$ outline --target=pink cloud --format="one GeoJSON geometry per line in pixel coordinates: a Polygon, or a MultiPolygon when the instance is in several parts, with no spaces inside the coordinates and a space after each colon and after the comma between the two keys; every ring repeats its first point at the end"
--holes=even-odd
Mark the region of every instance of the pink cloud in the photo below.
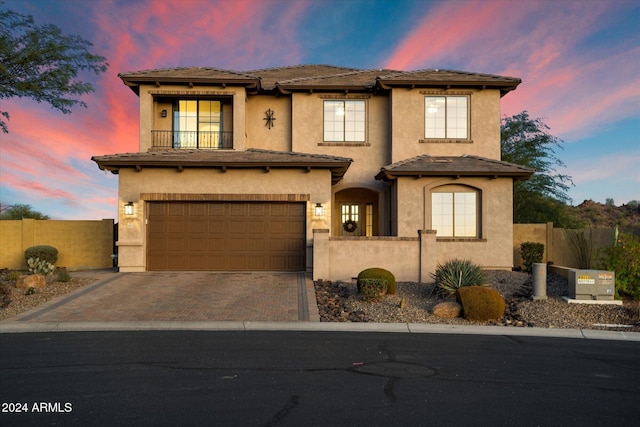
{"type": "Polygon", "coordinates": [[[410,69],[421,68],[443,68],[446,63],[463,63],[466,70],[494,73],[522,78],[523,82],[516,91],[507,95],[502,102],[502,112],[508,116],[527,109],[531,116],[545,118],[553,133],[572,138],[582,137],[607,124],[637,114],[637,100],[640,93],[640,81],[637,72],[640,66],[640,50],[636,47],[615,55],[606,50],[588,51],[579,49],[580,43],[604,25],[603,15],[620,5],[603,2],[521,2],[516,9],[511,2],[493,1],[471,2],[443,2],[428,11],[424,19],[399,45],[385,65],[390,68],[410,69]]]}

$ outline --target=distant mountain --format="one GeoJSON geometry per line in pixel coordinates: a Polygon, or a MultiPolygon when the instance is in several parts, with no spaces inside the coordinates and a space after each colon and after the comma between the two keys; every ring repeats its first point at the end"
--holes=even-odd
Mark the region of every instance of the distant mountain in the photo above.
{"type": "Polygon", "coordinates": [[[640,206],[637,201],[624,205],[618,206],[603,204],[590,200],[586,200],[579,205],[574,207],[570,207],[571,211],[576,215],[579,220],[589,223],[593,228],[612,228],[617,225],[621,228],[629,228],[640,229],[640,206]]]}

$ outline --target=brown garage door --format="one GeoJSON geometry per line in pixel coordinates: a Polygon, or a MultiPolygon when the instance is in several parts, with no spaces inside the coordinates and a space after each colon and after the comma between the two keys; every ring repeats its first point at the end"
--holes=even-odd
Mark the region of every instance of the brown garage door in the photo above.
{"type": "Polygon", "coordinates": [[[301,203],[256,202],[149,202],[148,226],[147,269],[151,271],[164,270],[188,270],[247,271],[255,270],[298,271],[305,269],[305,231],[306,205],[301,203]]]}

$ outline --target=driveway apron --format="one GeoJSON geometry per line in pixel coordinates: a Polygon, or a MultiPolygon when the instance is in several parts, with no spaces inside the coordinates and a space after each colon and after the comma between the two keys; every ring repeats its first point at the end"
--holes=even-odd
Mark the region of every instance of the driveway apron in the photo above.
{"type": "Polygon", "coordinates": [[[280,321],[319,320],[312,280],[303,273],[273,272],[145,272],[141,273],[116,273],[84,288],[29,312],[14,317],[12,321],[43,322],[69,322],[84,321],[99,322],[122,321],[280,321]]]}

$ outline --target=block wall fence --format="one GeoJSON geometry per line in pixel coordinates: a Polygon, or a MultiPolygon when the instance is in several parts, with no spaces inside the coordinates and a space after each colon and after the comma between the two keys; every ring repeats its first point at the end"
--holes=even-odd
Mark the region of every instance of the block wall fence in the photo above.
{"type": "Polygon", "coordinates": [[[113,264],[112,254],[114,253],[114,219],[105,219],[96,221],[82,220],[44,220],[25,219],[21,220],[0,220],[0,269],[27,270],[24,253],[28,247],[39,245],[47,245],[55,247],[58,251],[58,261],[55,266],[66,268],[71,271],[107,268],[111,268],[113,264]]]}

